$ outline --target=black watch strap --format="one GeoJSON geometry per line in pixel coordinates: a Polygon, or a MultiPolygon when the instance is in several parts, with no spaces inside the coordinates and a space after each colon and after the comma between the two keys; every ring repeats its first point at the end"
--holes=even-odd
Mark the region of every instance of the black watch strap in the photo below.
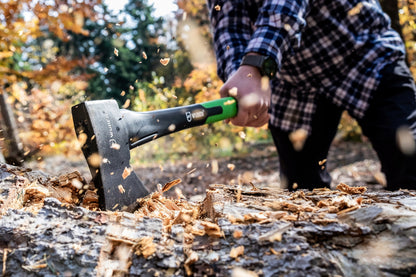
{"type": "Polygon", "coordinates": [[[256,67],[261,71],[262,71],[262,66],[264,62],[267,57],[266,56],[258,55],[245,55],[242,59],[240,66],[241,65],[248,65],[256,67]]]}
{"type": "Polygon", "coordinates": [[[248,65],[253,66],[259,69],[260,74],[263,76],[267,76],[270,78],[274,76],[276,72],[277,67],[275,62],[270,57],[262,55],[245,55],[242,59],[240,66],[243,65],[248,65]]]}

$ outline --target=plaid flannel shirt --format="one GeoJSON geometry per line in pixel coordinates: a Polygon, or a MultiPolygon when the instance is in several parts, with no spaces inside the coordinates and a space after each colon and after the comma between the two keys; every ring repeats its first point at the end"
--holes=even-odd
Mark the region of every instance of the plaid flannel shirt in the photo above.
{"type": "Polygon", "coordinates": [[[236,71],[244,54],[251,52],[257,52],[273,58],[279,66],[279,71],[271,81],[272,91],[270,114],[270,124],[285,131],[293,131],[301,128],[310,133],[312,116],[316,108],[317,95],[324,95],[336,105],[345,109],[354,117],[361,118],[369,106],[369,102],[381,79],[380,70],[387,64],[404,57],[405,49],[400,36],[390,28],[390,20],[382,11],[377,0],[221,0],[208,0],[219,77],[224,81],[236,71]]]}

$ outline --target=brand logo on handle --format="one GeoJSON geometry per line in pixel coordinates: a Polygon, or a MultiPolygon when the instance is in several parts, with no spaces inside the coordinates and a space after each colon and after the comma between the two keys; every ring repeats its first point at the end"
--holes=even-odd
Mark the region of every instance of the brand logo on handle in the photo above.
{"type": "Polygon", "coordinates": [[[188,122],[191,122],[192,120],[192,115],[190,111],[186,112],[186,118],[188,122]]]}

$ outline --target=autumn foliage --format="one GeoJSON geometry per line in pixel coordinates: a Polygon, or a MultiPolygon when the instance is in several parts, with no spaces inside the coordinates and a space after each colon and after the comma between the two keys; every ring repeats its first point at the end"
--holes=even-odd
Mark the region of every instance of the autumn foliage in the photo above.
{"type": "Polygon", "coordinates": [[[101,0],[81,1],[52,1],[12,0],[0,2],[0,79],[1,93],[8,93],[8,103],[13,107],[18,124],[20,136],[27,156],[40,150],[49,151],[57,145],[70,141],[73,133],[68,113],[71,102],[87,85],[88,75],[76,73],[75,69],[86,66],[90,62],[82,57],[73,58],[66,56],[60,55],[60,50],[56,45],[56,41],[70,41],[73,34],[89,34],[83,27],[85,18],[96,20],[97,16],[94,11],[94,6],[101,3],[101,0]]]}
{"type": "MultiPolygon", "coordinates": [[[[126,18],[110,17],[101,0],[76,1],[72,0],[47,1],[43,0],[10,0],[0,2],[0,93],[7,93],[9,103],[13,109],[25,153],[29,156],[72,152],[77,150],[69,107],[83,100],[114,97],[120,102],[120,106],[138,111],[145,111],[203,102],[218,98],[222,83],[216,75],[215,56],[213,52],[206,0],[176,1],[179,8],[172,18],[164,19],[164,30],[160,29],[161,19],[152,18],[149,11],[147,1],[129,1],[126,11],[137,21],[134,29],[126,25],[126,18]],[[135,38],[129,42],[129,37],[135,38]]],[[[261,140],[271,140],[265,128],[241,128],[220,123],[190,129],[163,139],[160,143],[149,144],[146,158],[153,158],[159,154],[171,157],[172,152],[210,156],[219,154],[226,155],[244,149],[246,143],[261,140]]],[[[416,75],[415,57],[416,53],[416,8],[414,0],[398,0],[400,23],[412,72],[416,75]]],[[[360,129],[354,121],[345,116],[341,124],[341,135],[348,138],[360,138],[360,129]]],[[[0,147],[4,147],[0,139],[0,147]]]]}

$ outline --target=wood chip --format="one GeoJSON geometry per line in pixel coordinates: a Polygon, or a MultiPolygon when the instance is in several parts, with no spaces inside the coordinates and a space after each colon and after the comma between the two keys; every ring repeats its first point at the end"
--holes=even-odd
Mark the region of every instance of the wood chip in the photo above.
{"type": "Polygon", "coordinates": [[[121,194],[122,192],[122,194],[126,192],[125,191],[124,187],[120,184],[118,187],[118,188],[121,194]]]}
{"type": "Polygon", "coordinates": [[[125,179],[132,173],[133,169],[130,167],[125,167],[124,172],[123,170],[122,178],[125,179]]]}
{"type": "Polygon", "coordinates": [[[188,277],[189,276],[193,273],[190,266],[191,265],[198,261],[199,257],[198,253],[192,250],[189,250],[187,254],[187,258],[184,263],[184,266],[188,277]]]}
{"type": "Polygon", "coordinates": [[[299,129],[295,131],[291,133],[290,132],[289,138],[292,143],[293,146],[296,151],[301,151],[308,136],[308,134],[306,130],[302,129],[299,129]]]}
{"type": "Polygon", "coordinates": [[[163,66],[167,66],[170,61],[170,58],[162,58],[161,60],[160,58],[160,62],[163,66]]]}
{"type": "Polygon", "coordinates": [[[240,245],[242,246],[235,247],[231,249],[230,253],[230,257],[235,259],[244,254],[244,246],[240,245]]]}
{"type": "Polygon", "coordinates": [[[222,232],[220,227],[216,224],[208,221],[201,221],[200,224],[204,227],[205,233],[209,236],[216,237],[220,237],[224,236],[223,232],[222,232]]]}
{"type": "Polygon", "coordinates": [[[135,246],[134,248],[135,250],[135,254],[137,255],[141,255],[146,259],[152,255],[156,252],[156,245],[153,241],[153,237],[141,237],[135,246]]]}
{"type": "Polygon", "coordinates": [[[179,178],[177,179],[176,179],[165,184],[162,189],[162,192],[165,192],[169,190],[176,185],[182,182],[183,181],[179,178]]]}
{"type": "Polygon", "coordinates": [[[240,230],[235,230],[233,233],[233,237],[237,239],[241,238],[243,236],[243,232],[240,230]]]}
{"type": "Polygon", "coordinates": [[[341,183],[335,188],[343,192],[350,194],[362,194],[367,191],[367,188],[365,187],[352,187],[347,185],[343,183],[341,183]]]}

